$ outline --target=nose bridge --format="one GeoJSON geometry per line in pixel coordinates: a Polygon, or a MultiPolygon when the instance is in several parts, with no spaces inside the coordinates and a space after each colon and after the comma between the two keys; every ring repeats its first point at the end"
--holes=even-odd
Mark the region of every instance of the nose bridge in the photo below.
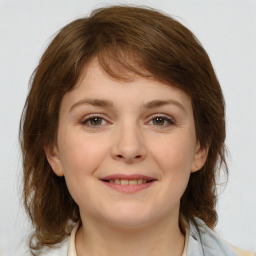
{"type": "Polygon", "coordinates": [[[136,160],[143,159],[145,156],[146,151],[145,150],[144,140],[142,131],[139,124],[136,120],[134,120],[127,118],[128,119],[124,120],[117,125],[115,133],[115,137],[113,147],[113,157],[117,159],[122,159],[125,161],[131,162],[136,160]]]}

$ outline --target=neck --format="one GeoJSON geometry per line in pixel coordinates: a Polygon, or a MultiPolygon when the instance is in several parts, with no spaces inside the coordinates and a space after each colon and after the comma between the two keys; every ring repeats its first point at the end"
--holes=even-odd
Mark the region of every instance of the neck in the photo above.
{"type": "Polygon", "coordinates": [[[82,218],[83,224],[78,231],[76,237],[76,244],[77,256],[94,256],[98,255],[105,256],[131,256],[129,255],[140,256],[181,256],[184,248],[185,239],[179,228],[178,219],[175,221],[168,219],[168,222],[162,220],[146,227],[134,228],[129,228],[111,227],[97,223],[88,221],[84,222],[82,218]]]}

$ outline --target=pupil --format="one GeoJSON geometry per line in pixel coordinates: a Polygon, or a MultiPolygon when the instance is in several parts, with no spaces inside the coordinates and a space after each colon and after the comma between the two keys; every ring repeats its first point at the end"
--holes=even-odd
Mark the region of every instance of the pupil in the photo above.
{"type": "Polygon", "coordinates": [[[163,118],[161,118],[157,117],[156,119],[155,117],[155,124],[163,124],[163,120],[164,122],[163,118]]]}
{"type": "Polygon", "coordinates": [[[101,124],[101,119],[96,117],[97,118],[93,118],[91,121],[92,124],[96,124],[97,125],[101,124]]]}

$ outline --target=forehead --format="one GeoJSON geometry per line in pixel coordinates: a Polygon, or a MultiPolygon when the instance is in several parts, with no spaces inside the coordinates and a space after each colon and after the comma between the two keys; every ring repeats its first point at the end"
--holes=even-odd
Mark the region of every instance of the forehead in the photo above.
{"type": "Polygon", "coordinates": [[[150,109],[170,105],[178,107],[183,111],[188,112],[192,112],[190,97],[185,92],[174,86],[156,80],[151,77],[145,78],[135,74],[125,81],[114,78],[104,71],[97,61],[97,59],[95,59],[84,67],[76,84],[73,90],[69,92],[64,96],[61,107],[64,112],[70,111],[78,105],[87,105],[99,107],[107,109],[113,109],[127,111],[135,111],[143,109],[150,109]]]}
{"type": "Polygon", "coordinates": [[[81,69],[80,75],[74,88],[74,90],[78,89],[82,90],[83,89],[89,91],[98,87],[109,87],[109,88],[113,85],[112,87],[117,91],[126,88],[131,91],[140,90],[148,91],[153,89],[159,93],[159,94],[168,91],[173,91],[173,93],[186,94],[186,96],[190,98],[185,92],[171,84],[155,79],[148,71],[144,71],[144,75],[141,76],[126,69],[120,66],[116,71],[121,73],[120,76],[125,76],[122,80],[111,76],[111,74],[107,73],[105,69],[100,65],[97,58],[94,58],[86,65],[81,69]]]}

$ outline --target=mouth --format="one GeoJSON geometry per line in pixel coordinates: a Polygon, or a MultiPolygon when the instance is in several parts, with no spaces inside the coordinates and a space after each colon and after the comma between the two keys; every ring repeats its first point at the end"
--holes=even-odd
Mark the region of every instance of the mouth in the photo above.
{"type": "Polygon", "coordinates": [[[112,175],[101,178],[100,179],[103,183],[112,189],[125,193],[134,193],[147,188],[151,186],[151,185],[158,180],[152,177],[141,175],[127,175],[115,174],[117,175],[112,175]]]}
{"type": "Polygon", "coordinates": [[[131,180],[125,179],[111,179],[107,180],[103,179],[102,181],[110,183],[113,183],[121,185],[135,185],[149,183],[155,181],[155,179],[149,179],[151,180],[143,179],[129,179],[131,180]]]}

